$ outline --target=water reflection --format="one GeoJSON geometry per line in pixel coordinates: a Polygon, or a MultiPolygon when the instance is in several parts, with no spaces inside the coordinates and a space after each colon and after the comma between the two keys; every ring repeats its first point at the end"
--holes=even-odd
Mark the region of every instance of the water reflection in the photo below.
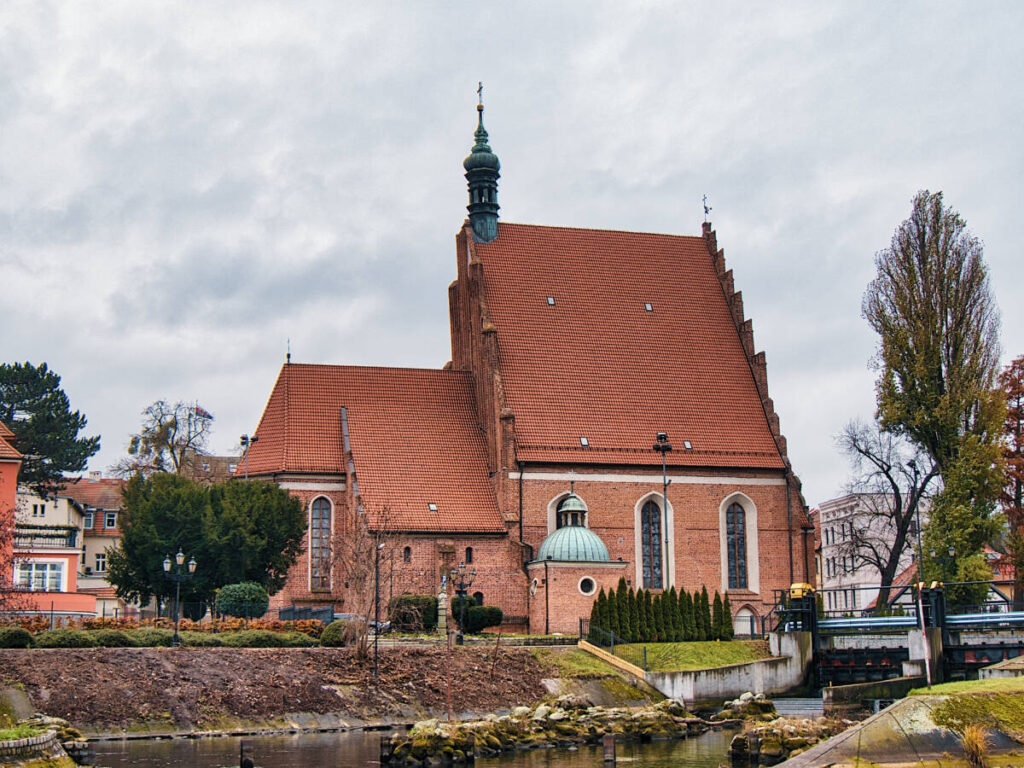
{"type": "MultiPolygon", "coordinates": [[[[377,766],[381,732],[356,732],[244,738],[245,750],[260,768],[295,768],[306,766],[319,768],[377,766]]],[[[148,768],[216,768],[239,765],[240,738],[215,738],[213,739],[104,742],[94,744],[97,765],[106,768],[125,768],[129,766],[144,766],[148,768]]],[[[696,738],[680,741],[663,741],[646,744],[619,744],[617,750],[619,766],[651,768],[715,768],[727,762],[726,754],[732,734],[725,732],[711,732],[696,738]]],[[[549,749],[515,752],[498,758],[477,760],[476,768],[599,768],[603,765],[601,747],[582,747],[577,750],[549,749]]]]}

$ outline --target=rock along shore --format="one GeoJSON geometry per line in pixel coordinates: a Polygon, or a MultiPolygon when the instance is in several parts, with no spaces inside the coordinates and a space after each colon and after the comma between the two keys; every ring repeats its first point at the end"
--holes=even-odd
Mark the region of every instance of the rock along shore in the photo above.
{"type": "Polygon", "coordinates": [[[505,716],[487,715],[483,719],[463,722],[448,722],[434,719],[418,722],[408,733],[394,735],[380,758],[392,765],[416,766],[473,762],[476,757],[488,757],[510,750],[598,743],[607,734],[638,741],[678,738],[699,734],[713,727],[737,726],[739,721],[706,721],[691,714],[679,700],[667,699],[653,705],[635,708],[593,706],[582,697],[562,696],[549,703],[517,707],[505,716]]]}

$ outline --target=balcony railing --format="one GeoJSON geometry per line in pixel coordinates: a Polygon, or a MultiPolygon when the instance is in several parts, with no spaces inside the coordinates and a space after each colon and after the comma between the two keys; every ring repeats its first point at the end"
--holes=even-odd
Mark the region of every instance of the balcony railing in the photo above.
{"type": "Polygon", "coordinates": [[[20,550],[54,549],[63,548],[77,548],[79,531],[78,527],[58,526],[45,526],[35,527],[17,526],[14,535],[14,548],[20,550]]]}

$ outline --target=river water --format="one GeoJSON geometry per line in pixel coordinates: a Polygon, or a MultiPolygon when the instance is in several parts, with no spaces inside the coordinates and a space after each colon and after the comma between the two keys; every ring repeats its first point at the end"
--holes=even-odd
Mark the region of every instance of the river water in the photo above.
{"type": "MultiPolygon", "coordinates": [[[[244,742],[245,753],[260,768],[355,768],[378,765],[380,739],[388,732],[355,732],[256,737],[241,739],[232,737],[183,740],[148,740],[101,742],[92,744],[96,754],[96,765],[105,768],[123,768],[138,766],[149,768],[216,768],[239,765],[240,742],[244,742]]],[[[722,764],[728,764],[727,751],[733,734],[729,732],[710,732],[687,740],[659,741],[646,744],[618,744],[617,749],[618,765],[651,768],[717,768],[722,764]]],[[[514,752],[498,758],[480,759],[475,764],[477,768],[603,768],[602,749],[598,746],[577,749],[545,749],[514,752]]]]}

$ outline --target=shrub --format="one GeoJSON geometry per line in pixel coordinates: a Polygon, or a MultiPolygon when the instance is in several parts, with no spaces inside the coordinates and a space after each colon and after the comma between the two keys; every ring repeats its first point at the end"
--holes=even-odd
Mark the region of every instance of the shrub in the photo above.
{"type": "Polygon", "coordinates": [[[430,595],[420,595],[406,594],[392,598],[388,605],[388,615],[392,628],[398,631],[414,632],[419,631],[431,632],[436,628],[438,619],[438,605],[437,598],[430,595]]]}
{"type": "Polygon", "coordinates": [[[218,592],[216,603],[219,614],[242,618],[256,618],[261,617],[266,613],[269,603],[269,598],[267,592],[260,584],[253,582],[245,582],[223,586],[218,592]]]}
{"type": "Polygon", "coordinates": [[[100,629],[90,633],[97,644],[102,647],[133,647],[137,646],[137,642],[124,631],[112,629],[100,629]]]}
{"type": "Polygon", "coordinates": [[[80,630],[68,629],[59,629],[40,633],[34,639],[35,646],[41,648],[74,648],[97,647],[97,641],[89,634],[80,630]]]}
{"type": "Polygon", "coordinates": [[[309,647],[317,645],[317,642],[306,635],[298,632],[274,632],[263,630],[247,630],[219,636],[223,645],[230,647],[309,647]]]}
{"type": "Polygon", "coordinates": [[[360,626],[356,621],[335,620],[326,627],[321,635],[320,642],[322,646],[329,647],[341,647],[349,645],[353,642],[359,632],[360,626]]]}
{"type": "Polygon", "coordinates": [[[180,641],[183,646],[194,647],[220,647],[224,645],[220,635],[213,634],[189,630],[179,632],[180,641]]]}
{"type": "Polygon", "coordinates": [[[32,644],[32,636],[28,631],[20,627],[0,627],[0,648],[29,648],[32,644]]]}
{"type": "Polygon", "coordinates": [[[466,609],[466,626],[463,631],[469,634],[478,634],[485,628],[500,625],[503,619],[503,613],[501,609],[495,606],[475,606],[475,605],[466,609]]]}
{"type": "Polygon", "coordinates": [[[972,768],[985,768],[985,758],[993,745],[987,730],[983,725],[975,723],[966,726],[961,735],[961,740],[968,764],[972,768]]]}
{"type": "Polygon", "coordinates": [[[126,633],[141,647],[170,647],[172,643],[173,631],[169,630],[152,627],[143,627],[126,633]]]}

